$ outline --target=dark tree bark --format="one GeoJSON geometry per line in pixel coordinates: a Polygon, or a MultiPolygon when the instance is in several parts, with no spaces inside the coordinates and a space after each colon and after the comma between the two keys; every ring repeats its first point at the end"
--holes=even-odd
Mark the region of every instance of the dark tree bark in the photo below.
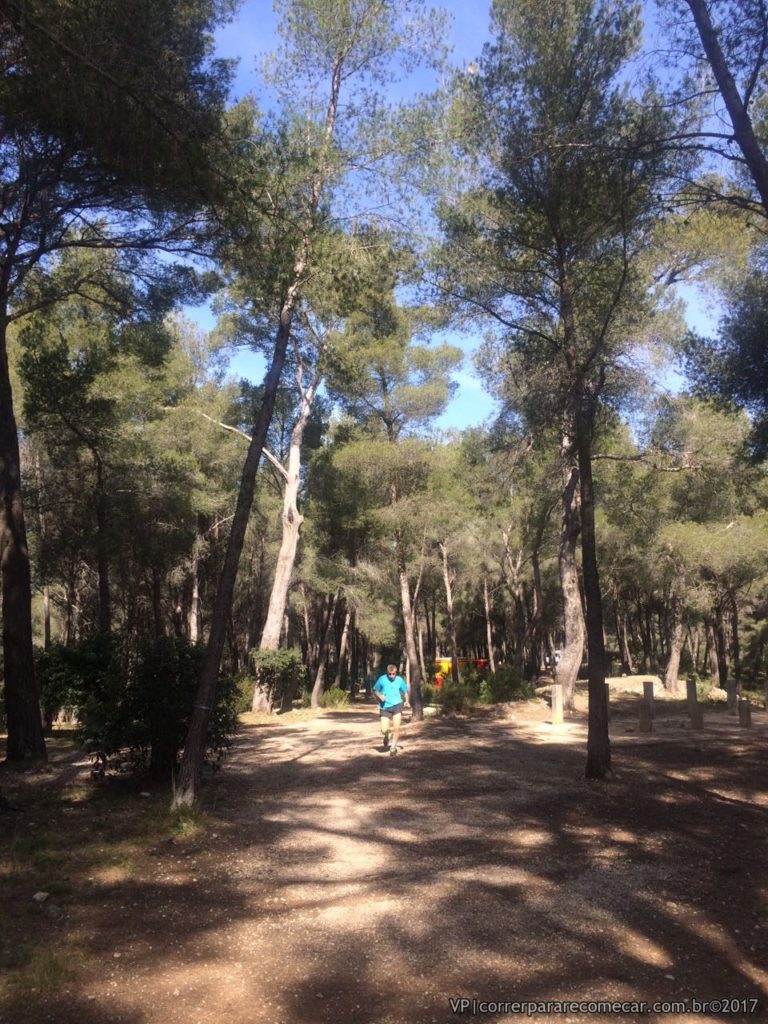
{"type": "Polygon", "coordinates": [[[718,688],[721,686],[720,663],[718,656],[714,616],[710,615],[707,619],[706,626],[707,637],[706,652],[705,658],[709,661],[710,672],[713,685],[718,688]]]}
{"type": "Polygon", "coordinates": [[[338,590],[330,597],[328,611],[322,631],[317,671],[315,677],[311,697],[311,708],[318,708],[325,688],[325,682],[330,644],[331,630],[339,598],[338,590]]]}
{"type": "Polygon", "coordinates": [[[735,591],[731,591],[729,595],[732,612],[731,626],[732,630],[733,673],[737,694],[741,692],[741,654],[738,630],[739,626],[739,616],[737,595],[735,591]]]}
{"type": "Polygon", "coordinates": [[[695,24],[719,91],[728,112],[733,130],[733,138],[739,148],[759,194],[764,211],[768,217],[768,163],[754,130],[747,106],[740,93],[719,41],[720,34],[711,21],[708,3],[704,0],[686,0],[694,19],[695,24]]]}
{"type": "Polygon", "coordinates": [[[105,485],[103,462],[97,451],[93,450],[96,469],[96,491],[95,500],[97,525],[96,540],[97,569],[99,602],[98,615],[98,630],[101,635],[108,635],[111,631],[111,605],[109,572],[108,513],[108,498],[105,485]]]}
{"type": "Polygon", "coordinates": [[[273,412],[275,400],[285,360],[290,333],[295,294],[284,303],[270,369],[265,379],[263,399],[242,472],[235,513],[232,523],[212,615],[205,663],[196,696],[192,719],[186,740],[173,800],[173,808],[195,805],[199,788],[210,716],[215,696],[238,568],[254,494],[256,477],[273,412]]]}
{"type": "Polygon", "coordinates": [[[589,699],[586,778],[603,778],[611,772],[611,753],[609,737],[602,604],[597,560],[594,509],[594,494],[591,458],[592,416],[584,423],[584,419],[578,424],[577,435],[581,501],[581,517],[582,563],[586,609],[587,640],[589,655],[588,675],[589,699]]]}
{"type": "Polygon", "coordinates": [[[575,466],[564,464],[564,487],[562,497],[562,516],[559,549],[559,569],[562,594],[565,640],[557,670],[557,681],[563,684],[565,709],[572,709],[575,684],[584,653],[585,630],[576,554],[578,540],[581,529],[579,471],[575,466]]]}
{"type": "Polygon", "coordinates": [[[442,559],[443,582],[445,591],[451,659],[451,671],[453,683],[460,683],[460,676],[458,660],[458,650],[454,612],[453,595],[453,585],[454,577],[450,569],[449,561],[448,542],[446,540],[439,543],[442,559]]]}
{"type": "Polygon", "coordinates": [[[9,763],[20,764],[32,760],[47,760],[47,754],[43,731],[38,690],[34,670],[31,613],[31,574],[22,501],[21,474],[17,426],[13,410],[12,393],[7,353],[7,319],[5,310],[0,310],[0,562],[2,577],[2,601],[5,703],[8,737],[5,757],[9,763]]]}

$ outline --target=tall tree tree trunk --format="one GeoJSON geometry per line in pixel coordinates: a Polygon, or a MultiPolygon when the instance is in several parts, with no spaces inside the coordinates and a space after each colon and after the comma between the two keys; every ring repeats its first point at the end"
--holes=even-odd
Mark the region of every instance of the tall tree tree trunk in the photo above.
{"type": "Polygon", "coordinates": [[[352,621],[352,611],[348,603],[345,612],[341,635],[339,646],[339,652],[336,676],[332,685],[336,687],[341,687],[343,670],[346,665],[347,661],[349,646],[351,619],[352,621]]]}
{"type": "Polygon", "coordinates": [[[415,638],[415,626],[411,595],[404,549],[404,543],[400,532],[396,530],[396,555],[400,588],[401,604],[405,637],[407,657],[410,668],[410,684],[411,692],[410,696],[414,721],[420,721],[423,717],[423,699],[421,689],[421,676],[415,638]]]}
{"type": "Polygon", "coordinates": [[[617,631],[619,643],[622,666],[623,671],[630,675],[635,674],[635,667],[631,653],[629,643],[627,623],[627,618],[625,614],[619,610],[618,598],[616,598],[617,616],[617,631]]]}
{"type": "Polygon", "coordinates": [[[559,548],[559,569],[563,606],[565,640],[557,670],[557,681],[563,685],[565,707],[572,710],[575,684],[584,653],[585,631],[582,601],[578,575],[576,552],[579,534],[581,529],[579,477],[579,470],[567,461],[567,450],[570,443],[570,438],[563,440],[564,470],[564,486],[562,498],[562,517],[559,548]]]}
{"type": "Polygon", "coordinates": [[[581,540],[589,657],[589,703],[586,778],[604,778],[611,770],[611,755],[609,735],[602,606],[597,559],[591,455],[593,416],[585,423],[586,414],[582,414],[577,430],[582,522],[581,540]]]}
{"type": "Polygon", "coordinates": [[[290,291],[281,309],[280,324],[270,367],[265,379],[262,402],[242,472],[236,507],[214,604],[205,661],[195,700],[193,714],[187,736],[172,805],[174,809],[194,805],[198,795],[209,722],[215,696],[238,568],[254,494],[256,477],[273,412],[275,400],[286,356],[298,283],[290,291]]]}
{"type": "Polygon", "coordinates": [[[419,665],[422,677],[426,681],[431,681],[431,675],[427,668],[424,652],[424,631],[425,627],[421,620],[421,617],[417,615],[417,629],[418,651],[419,665]]]}
{"type": "Polygon", "coordinates": [[[707,650],[706,655],[709,661],[710,671],[713,686],[720,688],[721,684],[720,671],[720,663],[718,655],[714,618],[711,614],[707,619],[706,625],[707,637],[707,650]]]}
{"type": "Polygon", "coordinates": [[[108,511],[108,498],[106,494],[103,463],[98,453],[92,449],[96,468],[96,491],[95,500],[97,525],[96,536],[96,547],[99,605],[98,614],[98,630],[101,635],[108,635],[111,631],[111,606],[109,572],[108,511]]]}
{"type": "Polygon", "coordinates": [[[664,688],[673,695],[677,695],[679,691],[679,667],[684,635],[682,603],[678,595],[673,592],[670,603],[669,616],[669,655],[663,681],[664,688]]]}
{"type": "Polygon", "coordinates": [[[34,671],[31,612],[31,576],[23,509],[18,434],[13,408],[13,400],[7,353],[7,311],[3,307],[0,311],[0,562],[2,577],[3,665],[7,730],[6,760],[14,764],[47,759],[40,708],[39,694],[34,671]]]}
{"type": "Polygon", "coordinates": [[[254,494],[256,477],[274,409],[275,400],[285,361],[295,310],[310,254],[312,239],[323,191],[331,173],[327,159],[336,124],[345,52],[339,52],[334,56],[324,130],[324,147],[319,156],[317,168],[312,175],[311,196],[301,239],[296,250],[291,283],[286,290],[280,308],[279,321],[270,368],[265,378],[262,401],[243,469],[236,508],[214,605],[205,662],[197,694],[172,805],[174,809],[195,805],[199,788],[209,722],[216,691],[225,638],[226,625],[232,605],[236,577],[254,494]]]}
{"type": "MultiPolygon", "coordinates": [[[[725,626],[723,614],[723,598],[718,595],[713,612],[713,627],[718,669],[719,686],[729,692],[729,672],[727,648],[725,633],[725,626]]],[[[729,709],[735,710],[735,700],[732,704],[729,700],[729,709]]]]}
{"type": "Polygon", "coordinates": [[[318,708],[325,688],[325,681],[330,641],[331,629],[339,597],[338,591],[332,596],[322,632],[317,670],[311,695],[311,708],[318,708]]]}
{"type": "Polygon", "coordinates": [[[452,585],[453,579],[449,565],[447,541],[440,541],[439,546],[442,558],[443,581],[445,590],[451,655],[451,671],[453,682],[457,684],[460,683],[460,676],[458,660],[458,652],[454,614],[452,585]]]}
{"type": "Polygon", "coordinates": [[[301,446],[321,376],[320,369],[316,368],[309,386],[304,387],[302,367],[298,366],[297,379],[301,397],[297,419],[292,430],[286,469],[279,467],[284,477],[284,489],[282,519],[282,537],[266,620],[259,645],[261,650],[278,650],[282,622],[294,566],[303,517],[298,510],[298,498],[301,476],[301,446]]]}
{"type": "Polygon", "coordinates": [[[533,577],[532,610],[528,628],[528,634],[531,639],[536,663],[534,667],[536,674],[540,674],[545,668],[544,658],[545,654],[545,645],[542,633],[542,617],[543,601],[540,562],[540,554],[541,538],[543,534],[543,529],[536,538],[531,555],[531,564],[533,577]]]}
{"type": "Polygon", "coordinates": [[[495,654],[494,653],[492,633],[491,606],[488,588],[488,584],[487,575],[483,576],[483,588],[484,606],[486,629],[486,642],[490,671],[494,673],[496,672],[495,654]]]}
{"type": "Polygon", "coordinates": [[[199,554],[199,535],[195,541],[192,558],[192,584],[191,601],[189,610],[188,629],[188,633],[190,640],[193,644],[198,642],[200,635],[200,601],[199,568],[200,559],[199,554]]]}
{"type": "Polygon", "coordinates": [[[736,709],[739,696],[741,692],[741,667],[740,646],[738,632],[739,618],[736,592],[732,590],[728,595],[729,602],[731,606],[731,621],[732,639],[731,646],[733,658],[733,672],[728,684],[728,699],[729,707],[736,709]]]}
{"type": "Polygon", "coordinates": [[[691,11],[705,52],[730,118],[733,130],[733,139],[739,147],[760,196],[766,215],[768,215],[768,162],[753,127],[751,119],[720,45],[720,34],[711,21],[707,0],[686,0],[691,11]]]}

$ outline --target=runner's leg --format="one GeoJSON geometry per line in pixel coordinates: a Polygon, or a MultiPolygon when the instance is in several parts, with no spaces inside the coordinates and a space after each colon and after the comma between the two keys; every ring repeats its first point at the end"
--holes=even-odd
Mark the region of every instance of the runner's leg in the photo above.
{"type": "Polygon", "coordinates": [[[399,740],[399,736],[402,714],[398,712],[392,716],[392,731],[391,746],[397,747],[399,740]]]}
{"type": "Polygon", "coordinates": [[[380,726],[382,737],[382,743],[385,748],[389,745],[389,735],[391,720],[388,716],[381,714],[380,717],[380,726]]]}

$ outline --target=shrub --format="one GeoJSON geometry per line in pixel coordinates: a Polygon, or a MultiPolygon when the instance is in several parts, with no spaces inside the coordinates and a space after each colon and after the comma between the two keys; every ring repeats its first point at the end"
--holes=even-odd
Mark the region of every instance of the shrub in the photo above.
{"type": "MultiPolygon", "coordinates": [[[[176,762],[190,724],[199,676],[205,653],[203,647],[178,638],[162,637],[130,655],[122,638],[114,635],[94,638],[44,653],[39,659],[42,689],[51,696],[65,694],[70,698],[80,721],[79,740],[87,751],[111,755],[128,748],[137,766],[148,767],[153,777],[168,778],[176,762]]],[[[223,676],[219,681],[214,707],[211,712],[206,761],[216,764],[230,743],[237,724],[237,689],[233,680],[223,676]]]]}
{"type": "Polygon", "coordinates": [[[322,694],[319,705],[323,708],[335,708],[344,707],[349,705],[349,696],[348,692],[341,689],[340,687],[332,686],[322,694]]]}
{"type": "MultiPolygon", "coordinates": [[[[205,647],[179,638],[162,637],[142,649],[126,694],[125,711],[128,745],[148,767],[153,778],[170,778],[190,724],[198,682],[205,658],[205,647]]],[[[209,721],[206,760],[217,765],[229,745],[237,726],[237,687],[230,677],[221,677],[209,721]]]]}
{"type": "Polygon", "coordinates": [[[124,674],[120,665],[120,657],[115,648],[115,638],[95,637],[68,647],[61,644],[53,644],[47,649],[37,648],[34,653],[35,661],[35,676],[40,689],[40,702],[46,728],[50,729],[54,718],[61,711],[74,712],[90,694],[107,697],[109,675],[115,674],[122,681],[124,674]]]}
{"type": "Polygon", "coordinates": [[[532,684],[520,678],[508,667],[502,666],[494,673],[492,673],[480,681],[479,701],[484,704],[504,703],[515,700],[526,700],[534,695],[534,689],[532,684]]]}
{"type": "Polygon", "coordinates": [[[252,675],[248,673],[241,673],[235,680],[235,686],[237,691],[236,702],[236,710],[238,714],[243,714],[251,711],[254,692],[256,685],[256,678],[252,675]]]}
{"type": "Polygon", "coordinates": [[[457,684],[447,678],[443,685],[439,690],[437,699],[444,713],[460,713],[468,709],[473,702],[472,694],[468,688],[464,683],[457,684]]]}
{"type": "Polygon", "coordinates": [[[270,707],[279,706],[281,710],[289,710],[300,691],[306,687],[307,677],[300,650],[292,648],[275,651],[267,651],[255,650],[251,652],[251,659],[258,684],[264,693],[270,707]]]}
{"type": "Polygon", "coordinates": [[[422,698],[424,705],[429,704],[436,703],[436,694],[439,692],[433,684],[426,682],[421,685],[422,698]]]}

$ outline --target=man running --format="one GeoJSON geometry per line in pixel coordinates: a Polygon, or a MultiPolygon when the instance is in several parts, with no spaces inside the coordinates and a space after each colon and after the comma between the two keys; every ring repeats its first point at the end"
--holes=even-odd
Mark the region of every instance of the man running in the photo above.
{"type": "Polygon", "coordinates": [[[373,688],[373,692],[380,703],[380,724],[384,750],[389,749],[390,756],[397,753],[400,728],[403,707],[409,707],[409,686],[402,677],[398,675],[396,665],[388,665],[386,673],[380,676],[373,688]]]}

